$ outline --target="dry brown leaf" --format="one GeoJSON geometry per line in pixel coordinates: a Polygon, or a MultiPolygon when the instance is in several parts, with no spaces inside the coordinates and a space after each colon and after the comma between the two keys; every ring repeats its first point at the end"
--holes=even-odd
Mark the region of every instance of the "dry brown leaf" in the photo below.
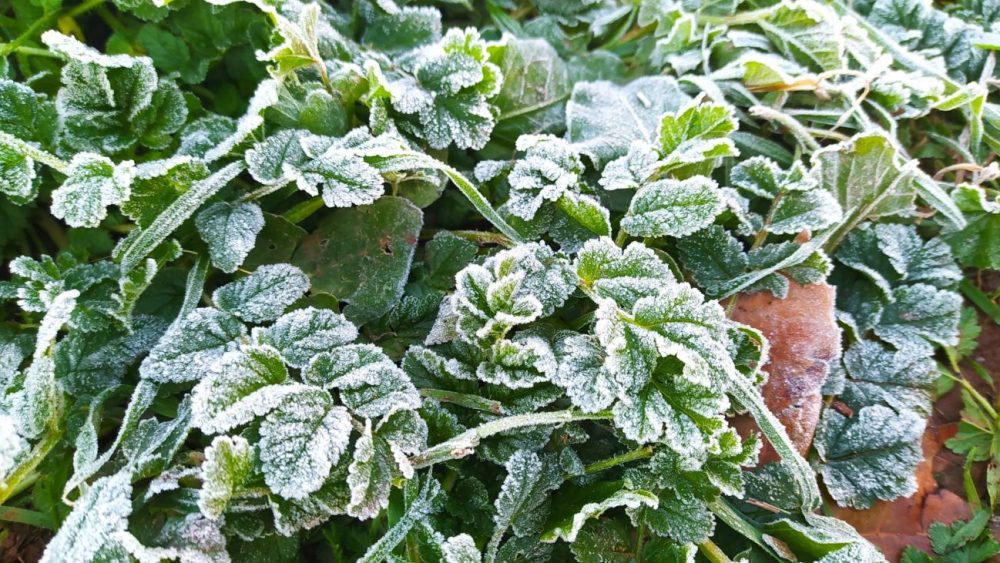
{"type": "MultiPolygon", "coordinates": [[[[802,286],[789,279],[790,287],[786,297],[780,300],[769,292],[739,295],[732,316],[734,320],[761,330],[770,343],[770,360],[763,368],[769,378],[762,388],[762,393],[767,406],[785,427],[792,441],[801,453],[805,454],[810,447],[822,405],[821,389],[829,370],[830,364],[841,355],[841,332],[834,317],[835,288],[825,283],[802,286]]],[[[744,435],[757,429],[750,417],[737,417],[733,422],[737,429],[744,435]]],[[[771,445],[765,443],[758,461],[762,464],[779,460],[771,445]]]]}

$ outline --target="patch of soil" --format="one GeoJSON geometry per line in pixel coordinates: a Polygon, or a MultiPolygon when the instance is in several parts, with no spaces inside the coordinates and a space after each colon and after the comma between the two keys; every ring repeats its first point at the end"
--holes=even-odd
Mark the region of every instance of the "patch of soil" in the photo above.
{"type": "Polygon", "coordinates": [[[45,530],[21,524],[2,523],[0,527],[0,563],[34,563],[40,560],[46,546],[51,537],[51,533],[45,530]]]}

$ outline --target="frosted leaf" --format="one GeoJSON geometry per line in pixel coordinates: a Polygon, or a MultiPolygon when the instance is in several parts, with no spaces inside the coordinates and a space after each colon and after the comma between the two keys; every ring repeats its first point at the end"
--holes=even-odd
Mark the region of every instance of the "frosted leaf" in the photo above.
{"type": "Polygon", "coordinates": [[[794,234],[804,230],[817,231],[836,224],[842,217],[839,205],[832,195],[822,190],[814,190],[802,192],[789,192],[776,202],[771,217],[770,223],[766,225],[766,231],[777,234],[794,234]]]}
{"type": "Polygon", "coordinates": [[[201,467],[202,486],[199,492],[198,505],[202,514],[211,519],[219,519],[225,511],[234,493],[240,489],[249,476],[253,467],[254,451],[246,439],[239,436],[217,436],[205,451],[205,459],[201,467]]]}
{"type": "MultiPolygon", "coordinates": [[[[488,342],[502,338],[511,327],[531,322],[541,316],[547,316],[564,303],[576,286],[576,276],[566,260],[542,243],[532,243],[505,250],[486,260],[482,265],[469,265],[456,276],[456,292],[450,297],[448,306],[442,305],[441,312],[455,315],[456,329],[461,338],[471,342],[488,342]]],[[[439,322],[446,318],[439,313],[439,322]]]]}
{"type": "Polygon", "coordinates": [[[761,156],[756,156],[745,160],[734,166],[730,174],[730,181],[731,185],[752,195],[768,199],[775,199],[781,192],[804,191],[810,191],[818,187],[818,182],[816,176],[805,169],[799,161],[794,162],[788,170],[782,170],[779,165],[769,158],[761,156]]]}
{"type": "Polygon", "coordinates": [[[914,472],[917,464],[922,460],[921,440],[926,420],[914,412],[905,410],[898,413],[881,405],[864,407],[849,419],[833,409],[826,409],[817,428],[814,444],[820,459],[819,471],[831,496],[841,505],[861,509],[870,507],[877,499],[890,500],[912,494],[917,488],[914,472]]]}
{"type": "Polygon", "coordinates": [[[682,263],[706,294],[710,296],[720,296],[726,293],[734,278],[742,274],[749,265],[749,260],[739,240],[723,227],[716,225],[711,226],[679,240],[677,245],[682,263]]]}
{"type": "Polygon", "coordinates": [[[260,428],[259,455],[266,484],[277,494],[288,499],[302,499],[322,486],[333,467],[347,448],[352,428],[351,418],[346,409],[335,406],[327,393],[317,390],[287,396],[266,417],[260,428]]]}
{"type": "Polygon", "coordinates": [[[212,300],[220,309],[231,313],[248,322],[259,323],[276,319],[293,303],[304,295],[309,288],[310,284],[308,277],[298,268],[289,264],[272,264],[259,267],[249,276],[223,286],[215,290],[212,295],[212,300]]]}
{"type": "Polygon", "coordinates": [[[500,340],[491,346],[489,359],[479,365],[476,374],[480,380],[514,389],[527,388],[548,380],[555,375],[558,365],[549,342],[542,336],[531,333],[530,329],[519,333],[511,340],[500,340]]]}
{"type": "Polygon", "coordinates": [[[57,128],[57,117],[54,105],[46,95],[37,93],[28,85],[5,79],[0,79],[0,130],[20,140],[45,145],[50,144],[57,128]]]}
{"type": "Polygon", "coordinates": [[[933,358],[923,353],[924,349],[911,347],[894,352],[878,342],[867,340],[858,340],[845,352],[843,361],[847,374],[844,390],[840,394],[840,399],[856,411],[866,405],[883,404],[897,411],[910,410],[927,417],[931,410],[931,388],[937,376],[937,371],[933,358]]]}
{"type": "Polygon", "coordinates": [[[820,186],[834,195],[843,210],[845,223],[854,225],[863,220],[894,215],[907,215],[912,211],[914,196],[912,177],[914,164],[897,165],[898,154],[891,140],[881,133],[861,133],[841,143],[823,148],[814,154],[820,186]]]}
{"type": "Polygon", "coordinates": [[[683,181],[663,180],[651,183],[641,188],[632,200],[628,211],[621,223],[623,229],[635,236],[663,236],[682,237],[690,234],[711,224],[724,208],[724,203],[717,185],[713,180],[702,176],[697,176],[683,181]]]}
{"type": "Polygon", "coordinates": [[[658,494],[658,507],[641,510],[629,510],[634,525],[638,525],[640,513],[642,522],[646,524],[653,533],[677,542],[699,544],[710,538],[714,532],[715,522],[713,514],[701,500],[688,496],[683,496],[670,489],[663,489],[658,494]]]}
{"type": "Polygon", "coordinates": [[[962,302],[961,296],[956,292],[938,289],[932,286],[920,283],[910,286],[902,286],[894,290],[889,303],[885,306],[878,324],[874,329],[876,335],[902,349],[912,346],[923,347],[929,355],[933,343],[943,346],[955,345],[958,341],[958,326],[962,302]]]}
{"type": "Polygon", "coordinates": [[[205,154],[234,134],[236,130],[236,121],[229,117],[220,115],[209,114],[192,121],[183,128],[177,154],[182,155],[200,156],[205,154]]]}
{"type": "Polygon", "coordinates": [[[17,331],[10,329],[0,328],[0,394],[4,391],[19,373],[22,362],[32,351],[35,339],[33,335],[28,332],[17,331]]]}
{"type": "Polygon", "coordinates": [[[609,407],[619,394],[620,390],[612,375],[604,365],[605,357],[604,351],[595,337],[567,331],[557,334],[555,348],[555,352],[559,361],[558,369],[551,379],[553,383],[565,389],[567,395],[575,406],[588,413],[597,412],[609,407]]]}
{"type": "Polygon", "coordinates": [[[328,520],[332,515],[345,514],[350,498],[350,491],[346,481],[348,466],[347,458],[343,456],[341,460],[333,469],[320,489],[300,500],[291,500],[275,495],[269,495],[268,500],[274,519],[274,525],[279,534],[289,536],[300,530],[313,528],[328,520]]]}
{"type": "Polygon", "coordinates": [[[342,402],[359,417],[374,418],[402,409],[414,409],[420,406],[419,395],[406,374],[391,361],[380,348],[371,344],[355,344],[342,346],[315,356],[303,374],[303,380],[308,383],[326,388],[338,388],[342,402]]]}
{"type": "Polygon", "coordinates": [[[577,274],[584,286],[589,288],[599,297],[611,299],[621,307],[629,308],[640,298],[655,295],[665,286],[674,282],[674,277],[668,266],[659,258],[653,250],[638,242],[632,243],[622,251],[610,238],[589,240],[579,252],[575,264],[577,274]]]}
{"type": "Polygon", "coordinates": [[[518,537],[538,532],[545,520],[548,510],[547,502],[550,493],[562,484],[563,479],[557,462],[550,458],[540,458],[536,453],[525,450],[518,450],[510,456],[504,465],[507,473],[495,502],[496,512],[494,516],[495,527],[494,538],[498,541],[507,530],[512,528],[518,537]]]}
{"type": "Polygon", "coordinates": [[[53,30],[49,30],[42,34],[41,39],[53,52],[63,56],[68,59],[81,63],[91,63],[104,68],[126,68],[142,64],[151,64],[151,60],[145,57],[133,57],[126,55],[106,55],[82,43],[73,37],[58,32],[53,30]]]}
{"type": "Polygon", "coordinates": [[[482,557],[472,537],[463,533],[449,538],[440,546],[444,557],[444,563],[481,563],[482,557]]]}
{"type": "Polygon", "coordinates": [[[265,121],[261,114],[266,109],[278,103],[278,87],[276,81],[269,79],[259,83],[255,92],[251,99],[246,113],[237,123],[235,132],[224,139],[205,153],[203,158],[204,162],[212,162],[228,154],[238,145],[249,137],[253,131],[265,121]]]}
{"type": "Polygon", "coordinates": [[[30,444],[16,431],[17,425],[16,419],[6,413],[0,412],[0,486],[6,487],[5,479],[9,473],[17,464],[22,456],[28,452],[30,448],[30,444]]]}
{"type": "Polygon", "coordinates": [[[246,334],[246,328],[237,318],[228,313],[214,309],[200,308],[194,310],[170,328],[153,348],[140,365],[140,376],[145,379],[157,382],[182,382],[199,380],[209,374],[218,360],[227,352],[236,349],[238,338],[246,334]]]}
{"type": "Polygon", "coordinates": [[[53,363],[49,356],[35,359],[25,371],[24,378],[21,384],[21,389],[7,396],[6,401],[10,407],[10,413],[17,421],[16,431],[23,437],[32,440],[40,438],[53,423],[54,417],[59,415],[62,400],[61,391],[56,384],[53,363]]]}
{"type": "Polygon", "coordinates": [[[601,169],[609,162],[626,154],[634,141],[641,141],[649,145],[657,144],[657,131],[663,114],[675,111],[690,100],[672,77],[655,76],[639,78],[624,86],[619,86],[610,82],[582,82],[575,85],[571,98],[566,107],[567,138],[578,150],[592,159],[596,168],[601,169]]]}
{"type": "Polygon", "coordinates": [[[125,161],[117,165],[105,156],[88,153],[77,153],[70,163],[66,181],[52,193],[52,214],[73,227],[97,227],[107,215],[107,207],[111,205],[119,205],[129,198],[131,184],[136,172],[133,161],[125,161]]]}
{"type": "Polygon", "coordinates": [[[88,333],[72,332],[60,342],[55,352],[55,367],[60,384],[67,392],[77,396],[94,395],[118,383],[135,360],[142,354],[150,350],[163,335],[168,323],[156,317],[138,314],[133,321],[132,332],[111,330],[98,333],[88,333]]]}
{"type": "Polygon", "coordinates": [[[729,135],[738,128],[734,107],[713,102],[703,103],[696,98],[674,113],[668,113],[662,117],[658,132],[659,148],[662,154],[662,159],[656,166],[659,171],[673,171],[683,167],[687,172],[683,175],[688,176],[692,173],[709,173],[714,167],[716,159],[728,156],[735,156],[739,153],[729,135]]]}
{"type": "Polygon", "coordinates": [[[496,178],[509,173],[513,166],[512,162],[504,160],[482,160],[476,164],[473,172],[476,180],[482,183],[488,182],[496,178]]]}
{"type": "Polygon", "coordinates": [[[724,414],[729,405],[727,397],[708,386],[693,384],[679,376],[683,368],[676,359],[666,358],[659,361],[644,387],[631,389],[623,395],[612,411],[615,424],[630,439],[642,443],[661,441],[682,455],[694,457],[704,451],[711,443],[713,436],[725,427],[724,414]]]}
{"type": "Polygon", "coordinates": [[[272,346],[280,352],[285,362],[292,367],[303,368],[307,366],[312,358],[318,354],[348,343],[357,338],[358,329],[342,315],[327,309],[319,309],[311,307],[290,312],[282,316],[270,327],[253,329],[254,337],[258,342],[272,346]]]}
{"type": "Polygon", "coordinates": [[[1000,224],[1000,196],[998,192],[967,184],[960,184],[952,192],[952,198],[967,220],[967,225],[960,230],[946,233],[945,238],[952,247],[956,257],[965,266],[993,269],[1000,269],[1000,245],[994,243],[1000,224]]]}
{"type": "Polygon", "coordinates": [[[633,490],[610,483],[601,483],[588,486],[578,487],[571,485],[562,488],[553,498],[553,515],[547,523],[552,526],[542,534],[540,539],[544,542],[554,542],[561,538],[568,542],[573,542],[588,519],[595,519],[608,510],[618,507],[635,510],[642,506],[654,508],[658,506],[659,500],[655,494],[641,490],[633,490]]]}
{"type": "Polygon", "coordinates": [[[251,421],[258,416],[262,416],[280,404],[286,397],[311,387],[288,382],[288,373],[277,352],[272,347],[256,346],[241,350],[228,352],[224,355],[213,373],[198,383],[192,391],[193,424],[207,434],[221,433],[251,421]]]}
{"type": "Polygon", "coordinates": [[[924,241],[917,232],[916,227],[894,224],[863,224],[848,234],[834,256],[838,261],[868,277],[887,295],[891,294],[893,287],[906,282],[921,282],[948,289],[961,279],[961,272],[954,260],[948,245],[939,239],[924,241]]]}
{"type": "Polygon", "coordinates": [[[226,273],[233,273],[243,262],[255,244],[257,236],[264,226],[264,216],[258,204],[249,202],[236,203],[218,202],[207,207],[196,215],[195,223],[202,240],[206,242],[213,265],[226,273]]]}
{"type": "Polygon", "coordinates": [[[644,141],[634,141],[626,154],[609,162],[602,172],[599,182],[602,187],[607,190],[639,189],[645,182],[656,170],[656,165],[659,160],[660,154],[650,145],[644,141]]]}
{"type": "Polygon", "coordinates": [[[76,503],[73,510],[60,527],[58,532],[48,544],[41,560],[45,563],[75,563],[92,560],[99,551],[108,546],[116,543],[115,536],[127,528],[127,517],[132,513],[132,495],[131,474],[127,471],[122,471],[111,476],[98,479],[76,503]]]}
{"type": "Polygon", "coordinates": [[[371,427],[371,420],[366,420],[365,429],[356,442],[353,460],[349,467],[347,482],[350,488],[351,495],[347,510],[349,515],[362,520],[374,518],[384,509],[388,507],[388,499],[391,486],[393,463],[391,457],[387,457],[384,450],[376,440],[371,427]]]}
{"type": "Polygon", "coordinates": [[[827,71],[846,67],[845,54],[846,48],[842,20],[830,7],[819,3],[796,2],[780,5],[761,25],[763,31],[775,46],[788,58],[807,66],[814,71],[827,71]]]}
{"type": "MultiPolygon", "coordinates": [[[[141,563],[157,563],[176,560],[182,563],[231,563],[226,548],[226,538],[221,528],[221,523],[208,519],[197,513],[192,513],[181,517],[168,518],[157,534],[148,540],[151,545],[144,545],[131,533],[125,530],[117,533],[115,537],[121,548],[141,563]]],[[[98,557],[97,561],[113,560],[117,561],[121,559],[98,557]]]]}
{"type": "Polygon", "coordinates": [[[721,385],[735,373],[735,367],[727,349],[728,339],[724,312],[718,304],[713,302],[705,303],[701,294],[686,284],[666,286],[658,295],[641,299],[634,305],[630,314],[607,302],[601,303],[597,313],[595,332],[608,355],[606,364],[618,381],[628,389],[637,390],[646,387],[657,364],[657,358],[676,357],[683,363],[682,377],[694,384],[705,386],[721,385]]]}
{"type": "MultiPolygon", "coordinates": [[[[293,180],[295,176],[295,171],[306,162],[308,158],[302,148],[300,141],[307,132],[303,130],[281,129],[269,136],[246,151],[245,158],[248,170],[253,178],[260,183],[268,185],[277,185],[293,180]]],[[[317,192],[306,190],[311,195],[317,195],[317,192]]]]}
{"type": "Polygon", "coordinates": [[[0,192],[16,203],[22,204],[33,200],[37,195],[37,190],[34,184],[34,180],[36,176],[35,167],[33,159],[0,143],[0,192]]]}
{"type": "Polygon", "coordinates": [[[414,470],[407,457],[420,451],[427,446],[427,425],[415,411],[398,411],[383,419],[372,433],[370,419],[365,420],[365,430],[355,444],[354,459],[348,469],[347,482],[351,489],[351,501],[347,508],[347,514],[365,520],[375,516],[388,505],[393,476],[398,473],[407,479],[413,478],[414,470]]]}
{"type": "Polygon", "coordinates": [[[441,97],[433,97],[433,104],[420,112],[419,116],[425,137],[432,148],[443,149],[453,142],[460,149],[480,149],[487,143],[495,123],[495,119],[492,113],[492,107],[480,93],[472,92],[455,94],[449,98],[441,97]]]}
{"type": "Polygon", "coordinates": [[[344,151],[331,150],[303,165],[294,173],[301,190],[307,187],[314,191],[316,185],[322,185],[322,197],[326,207],[346,207],[371,204],[384,193],[384,181],[379,171],[359,157],[344,151]]]}
{"type": "Polygon", "coordinates": [[[163,148],[170,135],[179,129],[187,119],[187,107],[177,86],[169,81],[158,81],[151,58],[122,55],[105,55],[68,36],[49,30],[41,38],[51,49],[69,60],[61,72],[62,87],[59,91],[56,102],[61,130],[61,143],[69,147],[81,151],[116,153],[130,148],[139,142],[151,148],[163,148]]]}
{"type": "Polygon", "coordinates": [[[599,237],[609,237],[611,233],[610,213],[596,198],[573,192],[567,192],[562,195],[556,203],[553,213],[552,221],[549,227],[549,234],[554,241],[558,243],[563,252],[576,252],[586,241],[599,237]]]}
{"type": "Polygon", "coordinates": [[[517,139],[517,149],[524,152],[524,156],[517,159],[507,179],[510,186],[510,192],[507,207],[511,213],[524,219],[532,219],[544,201],[556,201],[567,191],[578,191],[578,186],[584,167],[580,157],[566,141],[547,135],[523,135],[517,139]]]}

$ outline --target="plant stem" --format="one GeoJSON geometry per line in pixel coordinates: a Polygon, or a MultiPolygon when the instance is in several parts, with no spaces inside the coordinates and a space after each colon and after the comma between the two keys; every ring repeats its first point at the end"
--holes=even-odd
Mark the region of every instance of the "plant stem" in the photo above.
{"type": "Polygon", "coordinates": [[[6,507],[0,506],[0,521],[12,522],[24,524],[35,527],[47,529],[51,530],[55,528],[54,524],[49,516],[44,513],[15,507],[6,507]]]}
{"type": "Polygon", "coordinates": [[[457,459],[470,455],[483,439],[507,431],[525,427],[545,425],[559,425],[575,421],[610,419],[611,415],[607,412],[588,414],[570,410],[563,410],[510,416],[491,421],[469,430],[447,441],[431,447],[409,459],[414,468],[418,469],[453,459],[457,459]]]}
{"type": "Polygon", "coordinates": [[[285,219],[293,224],[297,224],[304,220],[320,209],[324,208],[324,202],[320,196],[316,196],[296,205],[281,215],[285,219]]]}
{"type": "Polygon", "coordinates": [[[1000,308],[989,296],[970,281],[964,279],[960,282],[959,287],[962,293],[985,314],[989,317],[996,323],[1000,324],[1000,308]]]}
{"type": "Polygon", "coordinates": [[[789,470],[800,498],[803,512],[813,511],[821,502],[820,494],[813,470],[792,444],[785,429],[767,407],[760,394],[747,378],[738,374],[731,379],[729,392],[744,407],[748,409],[761,431],[771,444],[784,462],[789,470]]]}
{"type": "Polygon", "coordinates": [[[710,538],[698,546],[699,551],[712,563],[732,563],[732,561],[710,538]]]}
{"type": "Polygon", "coordinates": [[[73,8],[58,10],[47,13],[37,20],[15,39],[8,43],[0,44],[0,58],[4,58],[11,53],[19,50],[24,44],[32,39],[42,30],[50,28],[53,22],[58,19],[64,17],[72,18],[82,14],[104,3],[104,0],[88,0],[82,4],[73,8]]]}
{"type": "Polygon", "coordinates": [[[598,473],[614,467],[620,465],[634,461],[648,458],[652,456],[655,450],[654,446],[648,445],[603,460],[592,463],[586,466],[584,472],[588,475],[598,473]]]}
{"type": "Polygon", "coordinates": [[[69,167],[69,163],[43,150],[37,148],[29,143],[0,130],[0,145],[4,145],[34,160],[42,163],[54,169],[63,174],[68,174],[69,167]]]}
{"type": "Polygon", "coordinates": [[[478,212],[503,234],[511,240],[517,243],[524,242],[523,236],[506,222],[472,182],[452,167],[438,160],[423,153],[408,151],[403,151],[397,155],[402,158],[408,158],[418,160],[423,166],[441,171],[454,183],[478,212]]]}
{"type": "Polygon", "coordinates": [[[27,458],[20,463],[6,478],[0,485],[0,504],[6,501],[17,488],[20,481],[27,475],[32,472],[58,443],[63,436],[63,428],[57,424],[62,415],[59,414],[53,418],[56,424],[50,424],[41,440],[35,446],[27,458]]]}
{"type": "Polygon", "coordinates": [[[806,148],[811,152],[815,152],[821,148],[819,144],[805,128],[794,118],[782,112],[767,106],[757,105],[750,108],[749,112],[752,116],[775,122],[783,126],[806,148]]]}
{"type": "Polygon", "coordinates": [[[746,538],[769,554],[780,560],[776,555],[773,550],[764,540],[762,532],[755,527],[751,522],[747,521],[743,515],[728,503],[725,499],[721,497],[715,501],[708,503],[708,507],[718,518],[735,531],[746,538]]]}
{"type": "Polygon", "coordinates": [[[446,402],[458,405],[463,407],[492,413],[498,415],[503,414],[503,408],[501,403],[475,395],[460,393],[437,389],[422,388],[418,390],[422,396],[431,398],[440,402],[446,402]]]}

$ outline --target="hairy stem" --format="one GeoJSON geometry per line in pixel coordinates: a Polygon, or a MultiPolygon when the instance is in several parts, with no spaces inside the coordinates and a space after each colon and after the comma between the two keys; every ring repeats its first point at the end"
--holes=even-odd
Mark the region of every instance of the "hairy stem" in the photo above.
{"type": "Polygon", "coordinates": [[[611,415],[607,412],[588,414],[570,410],[563,410],[510,416],[491,421],[469,430],[447,441],[431,447],[409,459],[415,470],[449,460],[461,458],[471,454],[483,439],[507,431],[525,427],[545,425],[559,425],[575,421],[610,419],[611,415]]]}
{"type": "Polygon", "coordinates": [[[592,463],[586,466],[584,472],[588,475],[598,473],[623,464],[651,457],[656,449],[651,445],[647,445],[609,458],[592,463]]]}
{"type": "Polygon", "coordinates": [[[4,145],[15,151],[52,168],[63,174],[68,174],[69,168],[69,163],[47,152],[36,147],[29,143],[0,130],[0,145],[4,145]]]}
{"type": "Polygon", "coordinates": [[[488,399],[475,395],[460,393],[445,390],[424,388],[418,390],[422,396],[431,398],[440,402],[446,402],[458,405],[463,407],[492,413],[498,415],[503,414],[503,408],[500,402],[488,399]]]}
{"type": "Polygon", "coordinates": [[[766,406],[760,394],[747,378],[740,376],[732,378],[729,393],[751,413],[761,431],[775,449],[790,472],[801,501],[801,507],[804,512],[809,512],[819,506],[821,499],[813,470],[792,444],[784,428],[774,415],[766,406]]]}

